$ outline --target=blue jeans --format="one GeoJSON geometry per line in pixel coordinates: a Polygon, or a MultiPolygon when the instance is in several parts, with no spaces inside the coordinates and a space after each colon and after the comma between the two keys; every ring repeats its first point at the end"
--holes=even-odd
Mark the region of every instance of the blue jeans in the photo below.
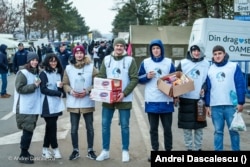
{"type": "MultiPolygon", "coordinates": [[[[236,111],[234,106],[226,106],[222,105],[224,106],[215,106],[211,107],[212,119],[215,131],[214,134],[214,147],[215,151],[222,151],[223,149],[223,145],[224,129],[225,121],[229,129],[230,126],[233,119],[233,116],[236,111]]],[[[234,151],[239,151],[240,149],[240,137],[238,132],[229,130],[229,135],[230,134],[231,145],[231,149],[234,151]]]]}
{"type": "Polygon", "coordinates": [[[7,84],[7,73],[2,73],[1,76],[2,81],[1,94],[2,95],[6,94],[7,84]]]}
{"type": "MultiPolygon", "coordinates": [[[[111,124],[113,116],[115,109],[111,109],[103,107],[102,112],[102,133],[103,149],[107,151],[109,150],[110,146],[110,137],[111,131],[110,133],[111,124]]],[[[129,129],[130,111],[130,109],[119,109],[119,117],[121,129],[122,143],[122,150],[129,150],[129,133],[130,135],[129,129]]]]}
{"type": "MultiPolygon", "coordinates": [[[[78,142],[78,135],[79,123],[81,115],[80,113],[74,113],[70,112],[71,130],[71,137],[72,141],[73,149],[79,149],[78,142]]],[[[94,135],[93,120],[93,112],[89,112],[91,113],[87,113],[83,114],[84,120],[85,120],[85,124],[87,132],[87,138],[88,150],[93,150],[94,135]]]]}

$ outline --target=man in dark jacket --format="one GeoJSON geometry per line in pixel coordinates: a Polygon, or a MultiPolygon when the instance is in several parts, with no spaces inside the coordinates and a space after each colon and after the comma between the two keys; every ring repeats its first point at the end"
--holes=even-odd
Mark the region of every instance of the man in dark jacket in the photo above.
{"type": "Polygon", "coordinates": [[[63,67],[64,70],[69,63],[69,61],[71,57],[71,52],[70,52],[65,48],[67,47],[66,44],[61,44],[59,50],[58,54],[57,54],[63,67]]]}
{"type": "Polygon", "coordinates": [[[22,66],[26,64],[27,60],[28,51],[24,49],[23,43],[19,43],[18,46],[18,51],[15,53],[13,61],[13,68],[15,75],[17,72],[18,71],[19,71],[20,66],[22,66]]]}
{"type": "Polygon", "coordinates": [[[106,55],[106,48],[107,50],[106,43],[103,41],[100,42],[100,47],[99,47],[97,55],[99,56],[100,65],[101,63],[102,65],[102,62],[104,58],[106,55]]]}
{"type": "Polygon", "coordinates": [[[6,93],[7,85],[7,79],[8,67],[7,52],[6,54],[7,45],[3,44],[1,44],[0,47],[0,71],[2,82],[1,94],[1,98],[8,98],[12,95],[6,93]]]}

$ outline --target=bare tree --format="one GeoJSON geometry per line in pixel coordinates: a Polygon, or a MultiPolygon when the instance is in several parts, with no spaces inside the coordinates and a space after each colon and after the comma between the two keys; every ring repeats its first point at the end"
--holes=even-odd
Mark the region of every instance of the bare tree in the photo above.
{"type": "Polygon", "coordinates": [[[13,33],[19,25],[20,22],[22,18],[21,8],[17,3],[16,7],[14,4],[10,3],[6,0],[0,0],[0,7],[1,5],[0,12],[0,32],[3,33],[13,33]]]}

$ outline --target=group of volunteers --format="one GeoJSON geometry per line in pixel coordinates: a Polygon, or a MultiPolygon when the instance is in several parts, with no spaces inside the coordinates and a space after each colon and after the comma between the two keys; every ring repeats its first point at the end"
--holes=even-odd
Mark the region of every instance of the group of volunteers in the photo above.
{"type": "MultiPolygon", "coordinates": [[[[22,130],[20,145],[21,152],[19,156],[19,162],[29,164],[34,163],[34,156],[28,152],[39,115],[46,121],[42,152],[42,156],[47,159],[56,158],[62,158],[57,140],[57,119],[62,115],[64,110],[68,111],[70,116],[71,130],[71,138],[73,150],[68,160],[73,160],[80,157],[80,152],[78,142],[78,132],[81,115],[84,119],[86,128],[87,153],[87,157],[98,161],[102,161],[110,158],[110,149],[111,127],[113,115],[116,109],[118,109],[121,132],[121,150],[122,162],[130,162],[129,152],[130,138],[130,120],[133,97],[133,91],[137,84],[145,84],[144,98],[145,102],[145,112],[147,113],[150,129],[149,129],[152,151],[158,151],[159,147],[158,128],[160,119],[163,127],[164,141],[164,146],[166,151],[171,151],[173,143],[172,126],[173,113],[175,104],[179,102],[178,115],[178,127],[183,129],[184,141],[187,151],[196,150],[201,152],[202,146],[203,128],[207,126],[206,121],[200,122],[196,120],[197,112],[196,106],[200,96],[204,97],[207,112],[207,116],[211,116],[214,127],[214,150],[223,150],[223,141],[224,121],[229,126],[233,118],[235,111],[235,107],[230,100],[229,92],[232,90],[236,92],[238,99],[238,104],[237,108],[240,113],[243,109],[243,105],[245,102],[245,84],[242,72],[237,64],[229,61],[229,56],[223,47],[219,45],[215,46],[212,51],[213,57],[211,65],[205,58],[203,46],[198,43],[191,46],[185,59],[181,60],[180,64],[175,69],[171,59],[166,57],[163,44],[160,39],[152,40],[149,46],[149,57],[144,59],[138,68],[133,57],[128,55],[125,49],[126,43],[124,39],[120,38],[116,38],[113,42],[113,52],[105,56],[99,69],[95,67],[93,62],[90,56],[86,56],[85,48],[81,45],[74,46],[73,55],[69,62],[69,64],[63,67],[60,60],[56,54],[52,53],[47,54],[42,63],[42,70],[39,66],[39,56],[34,52],[29,52],[27,56],[27,61],[23,68],[16,72],[14,101],[13,110],[16,114],[16,120],[18,128],[22,130]],[[94,143],[94,128],[93,123],[94,119],[95,103],[91,98],[91,91],[94,77],[107,78],[113,78],[122,80],[122,91],[118,95],[118,100],[113,104],[102,102],[102,150],[97,157],[93,147],[94,143]],[[162,92],[157,87],[157,80],[161,77],[180,70],[194,81],[194,90],[177,97],[168,96],[162,92]]],[[[238,132],[229,130],[231,141],[232,150],[236,151],[240,150],[240,138],[238,132]]],[[[148,161],[152,161],[149,155],[148,161]]]]}

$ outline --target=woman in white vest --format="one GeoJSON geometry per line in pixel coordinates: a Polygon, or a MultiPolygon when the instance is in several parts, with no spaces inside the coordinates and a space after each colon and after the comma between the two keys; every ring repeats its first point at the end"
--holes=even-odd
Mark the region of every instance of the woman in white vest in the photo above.
{"type": "Polygon", "coordinates": [[[39,58],[37,54],[33,52],[29,52],[27,56],[27,63],[25,66],[25,68],[17,72],[15,83],[15,92],[14,97],[13,112],[16,113],[16,119],[18,128],[23,130],[20,144],[21,152],[18,160],[21,163],[31,164],[34,163],[34,156],[28,152],[31,142],[33,134],[39,114],[41,114],[41,95],[39,87],[41,81],[38,76],[39,75],[38,62],[39,58]]]}
{"type": "MultiPolygon", "coordinates": [[[[173,97],[167,96],[157,88],[157,81],[159,78],[169,74],[175,72],[175,68],[173,64],[171,59],[165,57],[164,48],[161,40],[157,39],[152,40],[149,46],[150,57],[143,60],[140,66],[138,76],[139,74],[139,83],[145,84],[145,92],[144,90],[145,98],[145,112],[147,113],[150,127],[150,135],[152,151],[159,151],[159,142],[158,131],[159,121],[160,119],[163,127],[164,141],[165,151],[172,151],[172,114],[174,111],[174,101],[173,97]]],[[[151,157],[149,157],[147,161],[151,161],[151,157]]]]}
{"type": "Polygon", "coordinates": [[[197,103],[201,96],[204,96],[204,90],[207,74],[210,64],[205,58],[204,52],[205,48],[199,43],[193,43],[190,48],[185,59],[181,60],[181,61],[176,70],[177,71],[182,71],[186,75],[191,78],[194,82],[194,90],[190,92],[184,94],[179,97],[179,101],[178,124],[178,128],[183,129],[185,146],[188,151],[192,151],[193,150],[198,151],[202,151],[203,132],[203,128],[207,126],[206,120],[202,121],[197,121],[197,103]]]}
{"type": "Polygon", "coordinates": [[[95,101],[91,100],[89,95],[92,88],[93,78],[97,75],[98,71],[91,62],[91,59],[87,56],[85,56],[85,48],[81,45],[77,45],[73,50],[73,57],[69,65],[67,65],[64,73],[63,80],[63,87],[66,94],[66,101],[67,111],[70,112],[71,130],[71,136],[73,148],[73,151],[68,160],[73,160],[80,157],[79,151],[78,140],[78,133],[79,123],[81,115],[84,117],[85,123],[87,131],[87,135],[88,151],[87,157],[91,159],[95,159],[96,157],[93,148],[94,135],[93,120],[93,113],[95,109],[95,101]]]}
{"type": "Polygon", "coordinates": [[[40,86],[42,97],[42,112],[41,117],[43,117],[46,123],[45,128],[45,133],[42,152],[42,156],[47,159],[52,158],[61,158],[61,156],[60,152],[58,148],[57,135],[57,124],[58,116],[62,115],[62,111],[66,108],[65,107],[62,97],[63,97],[63,87],[62,89],[63,84],[62,83],[63,69],[59,59],[57,55],[53,53],[49,53],[45,58],[43,62],[43,67],[44,69],[40,74],[41,83],[40,86]],[[53,150],[53,155],[49,150],[50,145],[53,150]]]}

